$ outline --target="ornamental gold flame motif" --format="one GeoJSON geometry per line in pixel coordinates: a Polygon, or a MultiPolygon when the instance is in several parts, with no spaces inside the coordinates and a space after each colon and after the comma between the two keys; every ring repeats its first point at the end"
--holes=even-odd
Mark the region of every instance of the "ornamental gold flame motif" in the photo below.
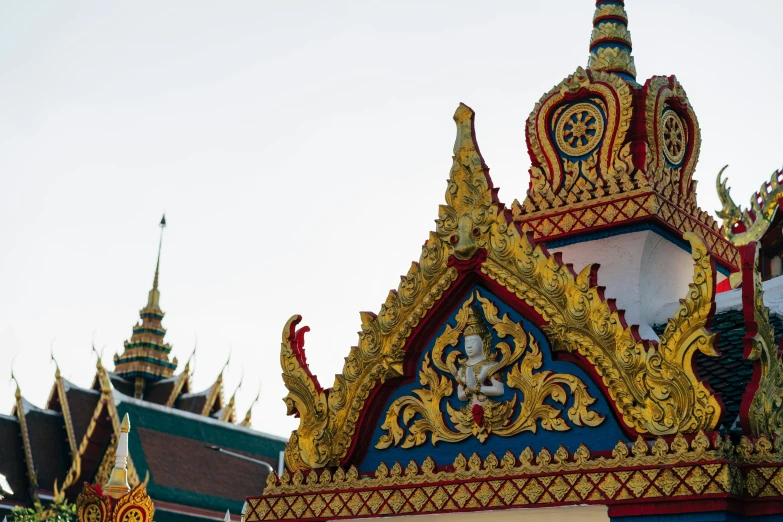
{"type": "Polygon", "coordinates": [[[574,403],[568,410],[568,419],[576,426],[598,426],[604,421],[603,417],[588,408],[596,400],[590,396],[584,383],[578,377],[549,371],[533,372],[542,367],[542,354],[534,337],[506,315],[500,319],[496,306],[477,292],[464,302],[456,317],[456,327],[447,326],[444,332],[436,341],[431,355],[426,353],[419,380],[426,388],[414,390],[415,397],[405,396],[393,401],[382,428],[388,432],[379,439],[376,447],[382,449],[402,443],[403,448],[418,446],[426,442],[428,432],[434,445],[439,441],[458,442],[472,436],[483,442],[493,433],[500,436],[511,436],[527,431],[536,433],[539,423],[545,431],[567,431],[571,428],[562,417],[563,412],[544,402],[550,399],[565,406],[570,392],[574,403]],[[493,399],[504,394],[504,381],[510,388],[520,391],[522,399],[517,406],[518,396],[504,402],[493,399]],[[513,349],[504,341],[492,347],[492,338],[482,315],[500,338],[510,338],[514,345],[513,349]],[[467,403],[457,410],[443,400],[454,395],[455,383],[459,400],[467,403]],[[446,349],[459,343],[462,338],[467,358],[459,358],[460,352],[454,349],[446,355],[446,349]],[[400,418],[406,426],[415,417],[403,442],[404,431],[400,424],[400,418]],[[454,427],[448,425],[443,416],[444,408],[454,427]],[[474,306],[474,300],[479,300],[481,308],[474,306]],[[439,375],[431,365],[447,375],[439,375]]]}
{"type": "MultiPolygon", "coordinates": [[[[342,465],[349,463],[369,396],[380,386],[394,386],[393,378],[404,376],[403,360],[413,328],[429,319],[429,313],[459,277],[462,264],[506,290],[538,316],[553,351],[571,352],[589,364],[604,386],[608,401],[619,421],[632,431],[650,436],[709,431],[717,426],[721,412],[720,404],[694,373],[691,359],[696,350],[714,356],[713,339],[707,327],[711,318],[715,279],[709,249],[699,235],[688,235],[694,255],[694,280],[679,313],[670,321],[665,344],[641,341],[595,284],[597,267],[591,264],[576,274],[521,231],[510,212],[500,202],[476,143],[472,110],[461,104],[454,115],[457,131],[452,167],[447,185],[446,204],[440,206],[436,232],[430,234],[418,263],[413,264],[396,291],[390,292],[378,315],[363,313],[358,345],[351,349],[342,372],[330,389],[323,389],[307,366],[303,343],[305,328],[295,329],[301,318],[295,315],[284,328],[280,359],[288,394],[285,398],[289,414],[299,414],[299,428],[293,432],[285,451],[286,466],[292,472],[342,465]]],[[[491,325],[498,337],[514,339],[515,349],[492,346],[489,355],[497,360],[473,370],[473,379],[484,373],[484,380],[478,391],[467,392],[474,381],[446,354],[434,350],[419,375],[424,381],[416,411],[435,412],[433,404],[462,386],[465,399],[483,395],[491,400],[492,379],[517,390],[538,379],[546,383],[555,377],[547,372],[534,373],[538,349],[524,330],[502,321],[491,325]]],[[[529,429],[543,417],[535,413],[514,416],[515,406],[497,403],[481,412],[482,421],[478,423],[472,409],[452,409],[454,428],[448,432],[436,427],[443,417],[421,415],[432,427],[414,423],[403,444],[418,445],[428,433],[462,438],[529,429]]],[[[557,386],[568,388],[585,408],[578,420],[584,424],[599,422],[588,408],[592,401],[579,382],[562,380],[557,386]]],[[[616,134],[628,129],[624,117],[611,123],[616,134]]],[[[390,444],[403,439],[391,422],[390,444]]],[[[443,340],[441,350],[456,343],[460,334],[452,332],[453,339],[443,340]]],[[[530,393],[523,398],[530,408],[539,402],[530,393]]],[[[621,105],[628,86],[619,84],[621,105]]],[[[481,305],[487,321],[496,317],[481,305]]],[[[617,115],[628,107],[613,109],[617,115]]],[[[576,424],[575,417],[569,415],[568,422],[576,424]]]]}
{"type": "Polygon", "coordinates": [[[104,493],[99,486],[95,486],[85,483],[76,501],[76,517],[78,522],[153,522],[155,509],[152,501],[146,491],[145,483],[140,483],[129,492],[113,502],[112,498],[104,493]]]}
{"type": "Polygon", "coordinates": [[[780,441],[783,434],[783,358],[778,352],[778,346],[775,340],[774,330],[769,321],[769,309],[764,305],[761,273],[758,268],[759,258],[759,248],[757,243],[750,243],[743,254],[752,265],[752,271],[748,271],[742,285],[752,288],[754,330],[749,329],[744,341],[751,345],[747,359],[755,362],[756,372],[760,373],[757,380],[758,386],[752,397],[748,411],[748,420],[751,433],[754,437],[778,435],[780,441]]]}

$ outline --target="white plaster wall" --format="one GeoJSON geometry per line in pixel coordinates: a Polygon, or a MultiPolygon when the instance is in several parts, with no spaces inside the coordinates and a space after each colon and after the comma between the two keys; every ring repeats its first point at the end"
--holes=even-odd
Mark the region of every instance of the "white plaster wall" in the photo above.
{"type": "MultiPolygon", "coordinates": [[[[764,296],[764,304],[770,308],[770,313],[774,313],[783,317],[783,277],[777,277],[763,282],[764,296]]],[[[732,290],[717,294],[715,298],[716,306],[716,313],[732,310],[742,310],[742,289],[739,287],[732,290]]],[[[661,308],[658,313],[656,325],[664,322],[675,313],[679,305],[679,302],[671,302],[661,308]]]]}
{"type": "Polygon", "coordinates": [[[638,325],[640,334],[644,339],[659,340],[651,326],[658,323],[661,307],[685,297],[693,275],[693,261],[689,253],[653,231],[639,231],[550,249],[550,252],[561,252],[565,263],[572,263],[577,274],[589,264],[599,263],[598,284],[605,287],[604,297],[616,299],[617,307],[625,310],[625,320],[630,325],[638,325]]]}
{"type": "MultiPolygon", "coordinates": [[[[386,518],[391,522],[474,522],[478,520],[488,520],[500,522],[606,522],[610,521],[607,506],[568,506],[545,508],[515,509],[501,510],[478,511],[462,513],[434,514],[426,515],[410,515],[386,518]]],[[[379,519],[354,519],[356,520],[375,521],[379,519]]]]}

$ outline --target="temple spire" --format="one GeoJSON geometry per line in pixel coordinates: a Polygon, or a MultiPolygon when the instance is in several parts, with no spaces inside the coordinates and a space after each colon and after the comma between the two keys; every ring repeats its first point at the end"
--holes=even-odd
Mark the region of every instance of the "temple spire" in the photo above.
{"type": "Polygon", "coordinates": [[[158,288],[160,259],[162,247],[162,243],[163,231],[166,226],[166,219],[164,214],[159,224],[160,228],[159,246],[155,271],[152,290],[149,293],[147,308],[159,308],[159,300],[160,294],[158,288]]]}
{"type": "Polygon", "coordinates": [[[160,221],[161,229],[153,287],[149,292],[147,305],[140,311],[141,322],[135,324],[130,340],[125,341],[123,354],[114,356],[115,368],[115,373],[121,377],[135,383],[134,397],[143,400],[148,383],[172,377],[177,365],[176,357],[170,361],[169,356],[172,347],[164,341],[166,331],[161,322],[165,315],[159,305],[160,293],[158,289],[160,261],[163,231],[166,226],[165,214],[160,221]]]}
{"type": "Polygon", "coordinates": [[[636,81],[636,70],[633,57],[631,53],[632,49],[631,35],[627,28],[628,17],[624,8],[624,0],[597,0],[590,45],[590,55],[588,63],[588,68],[594,71],[612,72],[628,80],[636,81]]]}

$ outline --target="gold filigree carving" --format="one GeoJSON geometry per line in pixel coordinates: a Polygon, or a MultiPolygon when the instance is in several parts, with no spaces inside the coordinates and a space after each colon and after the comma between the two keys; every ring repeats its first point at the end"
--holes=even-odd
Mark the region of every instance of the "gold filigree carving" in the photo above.
{"type": "MultiPolygon", "coordinates": [[[[616,75],[599,71],[586,71],[580,67],[574,74],[568,77],[541,98],[528,118],[526,134],[530,144],[530,149],[538,165],[531,169],[531,188],[528,198],[535,207],[541,208],[543,199],[547,201],[549,206],[557,207],[575,201],[567,201],[569,194],[573,193],[572,183],[567,182],[567,167],[555,149],[548,130],[550,120],[558,115],[554,109],[561,105],[566,97],[581,92],[602,105],[605,115],[602,136],[611,137],[602,144],[595,162],[596,173],[592,176],[611,186],[617,183],[618,167],[621,171],[626,165],[621,158],[626,134],[629,127],[633,111],[631,91],[627,83],[616,75]]],[[[582,191],[582,186],[575,185],[576,190],[582,191]]],[[[631,152],[626,151],[629,161],[631,152]]]]}
{"type": "Polygon", "coordinates": [[[477,292],[465,301],[456,316],[456,328],[449,326],[436,341],[431,354],[426,354],[419,378],[425,388],[413,390],[414,396],[400,397],[391,405],[382,428],[388,432],[379,439],[376,447],[382,449],[401,444],[404,449],[425,444],[428,434],[433,445],[440,441],[458,442],[474,435],[483,443],[492,433],[501,436],[511,436],[527,431],[536,433],[538,426],[547,431],[565,431],[571,428],[561,416],[562,411],[545,402],[550,399],[563,405],[567,403],[569,391],[573,398],[573,406],[566,412],[573,425],[597,426],[603,422],[603,417],[587,409],[596,400],[590,396],[583,381],[571,375],[554,373],[550,371],[534,372],[542,367],[542,354],[534,337],[506,315],[500,319],[496,306],[477,292]],[[445,408],[454,426],[454,430],[445,422],[443,411],[444,399],[453,395],[455,380],[471,395],[471,390],[465,383],[467,359],[456,360],[460,352],[454,350],[444,357],[444,349],[456,345],[468,326],[468,315],[475,298],[480,302],[486,320],[499,337],[513,341],[513,350],[506,341],[498,344],[492,357],[471,367],[483,373],[485,377],[478,376],[478,388],[485,381],[502,382],[501,372],[508,370],[505,380],[508,386],[521,392],[522,401],[517,411],[517,394],[509,401],[499,402],[480,393],[460,409],[455,409],[447,402],[445,408]],[[405,430],[400,425],[400,419],[410,433],[403,441],[405,430]],[[435,367],[450,377],[439,375],[430,363],[435,367]],[[418,415],[411,426],[406,425],[418,415]]]}
{"type": "Polygon", "coordinates": [[[421,465],[411,460],[403,472],[402,464],[380,464],[375,474],[359,476],[352,467],[349,473],[338,467],[333,474],[324,469],[317,477],[304,483],[284,474],[278,482],[276,476],[263,497],[249,498],[243,516],[247,522],[325,517],[350,519],[359,516],[400,515],[412,512],[405,499],[420,513],[443,513],[461,511],[468,507],[539,507],[558,502],[564,505],[575,505],[593,502],[604,504],[626,503],[630,499],[690,502],[694,494],[703,499],[724,499],[729,496],[762,500],[783,495],[783,442],[779,437],[774,444],[764,436],[754,440],[743,436],[735,448],[728,437],[722,439],[714,432],[709,438],[700,432],[689,440],[679,434],[669,441],[659,437],[651,444],[640,439],[630,445],[620,440],[610,456],[593,457],[586,445],[580,445],[572,455],[562,445],[553,454],[544,447],[537,454],[529,447],[516,456],[508,450],[501,458],[491,453],[483,460],[476,454],[470,456],[458,455],[450,466],[441,466],[439,472],[430,456],[421,465]]]}
{"type": "Polygon", "coordinates": [[[662,143],[664,156],[673,164],[678,164],[683,160],[687,145],[687,131],[680,117],[673,111],[666,111],[661,122],[663,141],[662,143]]]}
{"type": "Polygon", "coordinates": [[[746,342],[750,342],[751,348],[747,360],[756,361],[761,370],[757,388],[749,407],[748,416],[751,432],[755,437],[777,435],[779,440],[783,437],[783,361],[778,351],[778,346],[775,341],[774,330],[769,321],[769,309],[764,305],[762,280],[758,265],[759,251],[757,244],[752,244],[745,248],[752,249],[752,258],[752,281],[745,277],[742,285],[752,287],[753,305],[753,320],[755,328],[748,327],[746,342]]]}
{"type": "MultiPolygon", "coordinates": [[[[483,460],[475,453],[468,458],[461,454],[457,455],[452,464],[452,471],[438,471],[433,459],[429,457],[420,465],[412,460],[405,469],[417,469],[415,473],[402,473],[402,464],[396,463],[391,467],[382,461],[373,476],[361,475],[338,467],[333,473],[327,470],[309,472],[314,478],[308,481],[298,480],[285,474],[279,478],[275,476],[264,492],[266,496],[298,493],[307,494],[321,491],[358,489],[400,486],[427,485],[462,480],[489,479],[569,472],[593,472],[599,470],[614,470],[628,468],[673,466],[736,459],[735,451],[729,440],[724,440],[715,435],[710,439],[701,431],[688,442],[684,436],[679,434],[673,438],[671,445],[662,438],[658,438],[651,444],[639,438],[629,446],[627,442],[619,441],[610,456],[593,457],[588,448],[582,443],[572,455],[561,445],[553,454],[545,447],[536,454],[529,446],[516,456],[508,450],[501,460],[492,452],[483,460]]],[[[747,457],[742,462],[774,462],[775,456],[747,439],[747,457]]]]}
{"type": "Polygon", "coordinates": [[[603,117],[597,107],[589,103],[579,103],[570,107],[560,116],[558,121],[555,125],[556,129],[556,141],[562,151],[572,156],[581,156],[591,151],[597,146],[604,134],[604,122],[603,117]]]}
{"type": "Polygon", "coordinates": [[[588,62],[588,69],[595,71],[620,72],[625,73],[634,78],[636,77],[636,71],[634,59],[629,50],[616,47],[597,48],[596,51],[591,53],[588,62]]]}
{"type": "Polygon", "coordinates": [[[604,41],[619,41],[631,47],[631,36],[625,24],[614,22],[606,22],[599,25],[593,29],[590,42],[591,46],[596,43],[604,41]]]}
{"type": "MultiPolygon", "coordinates": [[[[715,291],[715,270],[706,244],[701,237],[693,233],[686,233],[683,238],[690,243],[692,256],[694,263],[693,282],[689,284],[689,290],[685,299],[681,300],[679,308],[668,322],[664,331],[660,336],[659,351],[665,360],[684,368],[692,368],[692,358],[697,349],[709,357],[717,357],[718,353],[715,349],[715,335],[705,326],[712,312],[715,291]]],[[[700,383],[695,390],[698,395],[706,394],[706,389],[700,383]]]]}
{"type": "Polygon", "coordinates": [[[146,491],[145,483],[141,482],[126,495],[119,498],[113,510],[112,518],[114,522],[152,522],[154,517],[155,508],[153,503],[146,491]]]}
{"type": "Polygon", "coordinates": [[[91,485],[85,483],[81,492],[77,498],[76,502],[77,510],[76,514],[78,522],[109,522],[112,513],[110,498],[102,495],[91,485]]]}
{"type": "MultiPolygon", "coordinates": [[[[497,248],[493,248],[481,270],[524,300],[542,315],[547,324],[544,329],[554,349],[577,353],[586,358],[601,377],[624,422],[638,432],[659,435],[710,430],[716,426],[720,416],[720,406],[713,394],[702,385],[690,365],[685,366],[701,343],[690,343],[692,336],[679,336],[676,348],[670,347],[671,356],[663,355],[654,345],[636,339],[630,328],[624,325],[618,313],[599,297],[597,289],[591,285],[595,268],[589,265],[575,277],[569,269],[556,263],[538,247],[534,247],[526,237],[515,234],[515,230],[508,227],[505,235],[497,238],[497,248]]],[[[707,276],[701,272],[707,248],[697,245],[702,241],[691,235],[690,240],[697,243],[694,249],[701,256],[693,271],[699,279],[693,283],[704,291],[694,306],[701,309],[705,302],[711,302],[712,292],[707,292],[701,279],[707,276]]],[[[688,325],[695,330],[705,326],[709,316],[704,316],[688,325]]]]}
{"type": "MultiPolygon", "coordinates": [[[[510,213],[500,204],[475,141],[472,110],[461,104],[454,117],[458,130],[445,204],[440,207],[437,229],[424,246],[419,263],[413,265],[396,292],[391,292],[378,315],[363,313],[359,344],[351,350],[343,370],[330,390],[322,390],[308,369],[301,344],[303,331],[295,332],[298,315],[288,322],[283,337],[281,360],[288,394],[286,401],[290,414],[300,414],[300,428],[292,434],[286,449],[286,464],[291,472],[338,465],[351,447],[356,428],[370,392],[387,379],[403,375],[402,363],[405,345],[414,327],[420,323],[458,276],[457,263],[480,265],[480,271],[533,308],[547,325],[545,331],[554,349],[580,353],[602,379],[623,423],[639,433],[658,435],[714,429],[721,413],[713,395],[696,393],[702,385],[690,367],[682,367],[681,360],[666,360],[653,343],[640,341],[594,285],[594,267],[590,266],[577,275],[539,247],[517,228],[510,213]]],[[[618,116],[617,133],[625,133],[631,109],[627,85],[615,76],[595,73],[592,81],[601,83],[595,89],[609,89],[602,81],[623,83],[619,97],[628,96],[628,104],[613,109],[618,116]]],[[[584,85],[594,86],[583,70],[561,86],[564,91],[578,92],[584,85]]]]}
{"type": "Polygon", "coordinates": [[[618,4],[602,4],[596,7],[593,19],[594,24],[598,20],[602,18],[610,17],[623,19],[624,23],[628,22],[627,14],[623,6],[618,4]]]}
{"type": "Polygon", "coordinates": [[[660,180],[666,172],[666,159],[676,166],[685,158],[685,154],[690,146],[691,154],[684,165],[678,183],[670,185],[688,204],[680,203],[681,206],[692,206],[696,208],[696,192],[692,176],[699,158],[701,139],[698,121],[683,87],[675,77],[654,76],[645,83],[647,94],[645,101],[645,118],[648,148],[646,170],[653,180],[660,180]],[[672,123],[677,118],[681,125],[684,140],[682,150],[670,157],[667,146],[670,141],[667,137],[667,122],[672,123]],[[686,123],[686,119],[691,121],[692,132],[686,123]],[[673,112],[673,106],[683,113],[673,112]],[[681,158],[679,152],[683,153],[681,158]]]}

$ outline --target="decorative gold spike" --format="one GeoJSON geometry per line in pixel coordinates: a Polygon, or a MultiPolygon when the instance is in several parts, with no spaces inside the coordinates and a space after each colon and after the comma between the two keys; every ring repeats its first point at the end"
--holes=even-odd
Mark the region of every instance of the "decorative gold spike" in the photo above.
{"type": "Polygon", "coordinates": [[[119,499],[131,491],[128,481],[128,469],[127,469],[129,453],[128,448],[128,436],[130,429],[130,423],[129,416],[126,412],[120,428],[120,438],[115,455],[115,464],[112,470],[109,480],[103,489],[108,495],[115,499],[119,499]]]}
{"type": "Polygon", "coordinates": [[[252,428],[251,422],[252,410],[255,405],[259,400],[260,396],[261,387],[259,385],[259,389],[257,395],[253,401],[248,409],[244,419],[240,425],[247,428],[252,428]]]}

